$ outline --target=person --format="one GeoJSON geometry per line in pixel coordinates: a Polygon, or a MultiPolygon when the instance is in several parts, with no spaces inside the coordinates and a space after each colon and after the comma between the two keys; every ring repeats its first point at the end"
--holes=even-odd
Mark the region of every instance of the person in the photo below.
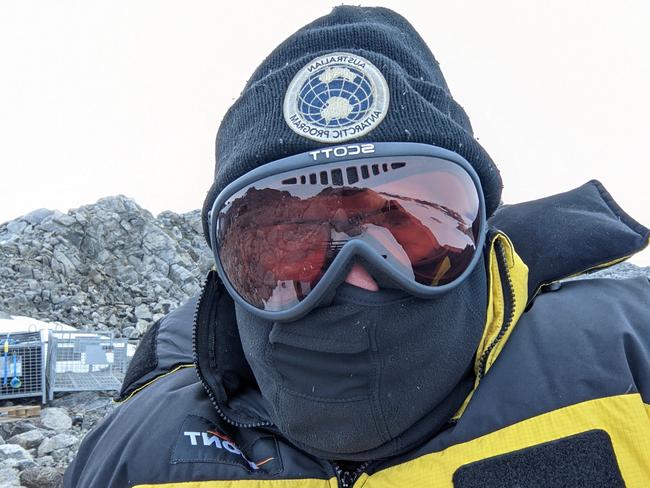
{"type": "Polygon", "coordinates": [[[120,392],[120,405],[86,436],[65,476],[65,487],[391,487],[641,487],[650,484],[650,287],[646,278],[561,280],[620,262],[647,245],[650,232],[625,213],[597,180],[559,195],[513,205],[501,205],[501,178],[491,158],[474,137],[466,112],[452,97],[435,58],[410,23],[389,9],[341,6],[294,33],[263,61],[223,120],[216,139],[216,176],[203,206],[203,228],[216,258],[201,293],[154,325],[142,339],[120,392]]]}

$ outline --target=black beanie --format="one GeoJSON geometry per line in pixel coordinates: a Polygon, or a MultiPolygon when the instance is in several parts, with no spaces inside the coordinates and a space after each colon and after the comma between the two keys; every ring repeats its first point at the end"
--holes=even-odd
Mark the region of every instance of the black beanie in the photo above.
{"type": "Polygon", "coordinates": [[[209,244],[208,214],[218,193],[238,177],[259,166],[288,156],[332,145],[360,142],[421,142],[445,148],[462,155],[477,170],[485,196],[487,216],[491,215],[500,201],[502,185],[499,173],[490,157],[474,138],[470,122],[462,107],[453,100],[437,61],[420,36],[403,17],[386,8],[338,6],[329,14],[314,21],[290,36],[269,55],[252,75],[239,98],[226,114],[217,133],[215,178],[203,206],[204,231],[209,244]],[[333,98],[326,84],[337,77],[335,94],[333,98]],[[330,114],[323,114],[329,103],[330,114]],[[322,78],[329,66],[328,78],[322,78]],[[297,115],[290,112],[297,107],[297,115]]]}

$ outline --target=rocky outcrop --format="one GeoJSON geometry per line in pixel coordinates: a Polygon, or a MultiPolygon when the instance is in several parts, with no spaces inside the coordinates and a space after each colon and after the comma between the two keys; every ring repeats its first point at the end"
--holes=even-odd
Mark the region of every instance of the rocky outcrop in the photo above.
{"type": "Polygon", "coordinates": [[[47,321],[60,321],[80,328],[111,329],[119,335],[139,337],[149,325],[198,291],[202,277],[211,265],[212,257],[203,237],[199,211],[182,214],[163,212],[156,218],[128,198],[120,196],[101,199],[97,203],[71,210],[66,213],[40,209],[0,226],[0,310],[14,315],[25,315],[47,321]]]}

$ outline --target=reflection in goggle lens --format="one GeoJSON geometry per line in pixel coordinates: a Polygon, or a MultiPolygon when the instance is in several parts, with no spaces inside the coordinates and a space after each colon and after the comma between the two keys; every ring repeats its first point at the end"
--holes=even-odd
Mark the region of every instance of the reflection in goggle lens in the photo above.
{"type": "Polygon", "coordinates": [[[362,239],[399,272],[422,285],[438,286],[453,282],[468,267],[476,251],[479,214],[479,197],[473,181],[463,168],[449,161],[430,157],[405,157],[396,162],[379,160],[368,163],[334,163],[296,170],[265,178],[240,190],[230,197],[220,210],[217,222],[217,247],[219,258],[230,283],[245,300],[259,309],[274,311],[285,310],[304,299],[322,278],[343,246],[352,239],[362,239]]]}

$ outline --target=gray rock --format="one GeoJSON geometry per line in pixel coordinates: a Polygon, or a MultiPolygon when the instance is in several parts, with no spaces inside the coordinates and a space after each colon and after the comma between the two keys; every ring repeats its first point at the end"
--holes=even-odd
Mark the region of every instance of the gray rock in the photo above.
{"type": "Polygon", "coordinates": [[[17,461],[24,460],[33,460],[32,456],[27,450],[20,446],[15,444],[4,444],[0,446],[0,461],[12,460],[12,459],[17,461]]]}
{"type": "Polygon", "coordinates": [[[62,450],[76,444],[78,440],[75,436],[68,434],[58,434],[54,436],[46,439],[39,445],[38,451],[38,457],[43,456],[49,454],[54,453],[59,450],[62,450]]]}
{"type": "Polygon", "coordinates": [[[143,304],[136,306],[134,313],[135,317],[139,320],[141,320],[150,321],[153,317],[153,315],[151,311],[147,305],[143,304]]]}
{"type": "Polygon", "coordinates": [[[41,417],[40,422],[43,427],[57,431],[61,431],[69,429],[72,427],[72,422],[65,409],[53,407],[44,409],[41,412],[41,417]]]}
{"type": "Polygon", "coordinates": [[[650,267],[639,267],[629,263],[625,262],[620,264],[597,272],[590,275],[586,275],[586,277],[601,278],[606,278],[623,279],[637,277],[645,277],[650,279],[650,267]]]}
{"type": "Polygon", "coordinates": [[[15,220],[10,222],[9,222],[6,227],[7,231],[8,231],[12,234],[19,234],[23,232],[27,226],[28,224],[22,220],[15,220]]]}
{"type": "Polygon", "coordinates": [[[38,447],[45,438],[45,435],[41,431],[37,430],[30,430],[23,433],[14,436],[5,441],[9,444],[16,444],[26,449],[38,447]]]}
{"type": "Polygon", "coordinates": [[[59,488],[63,486],[63,476],[56,469],[48,467],[36,467],[32,468],[26,469],[20,474],[20,483],[27,488],[59,488]]]}
{"type": "Polygon", "coordinates": [[[0,487],[6,488],[21,487],[18,472],[16,469],[9,467],[0,468],[0,487]]]}
{"type": "Polygon", "coordinates": [[[73,453],[67,448],[63,448],[52,451],[50,454],[53,459],[55,463],[60,464],[64,463],[67,464],[72,459],[73,453]]]}
{"type": "Polygon", "coordinates": [[[6,439],[31,430],[37,429],[37,427],[29,421],[23,420],[24,421],[19,421],[2,424],[2,430],[4,438],[6,439]]]}
{"type": "Polygon", "coordinates": [[[30,224],[34,225],[38,225],[45,219],[53,215],[53,211],[44,208],[40,208],[29,213],[21,217],[30,224]]]}
{"type": "Polygon", "coordinates": [[[74,224],[75,223],[75,219],[71,216],[66,214],[61,213],[57,213],[57,214],[53,216],[53,220],[58,223],[66,227],[68,227],[74,224]]]}
{"type": "Polygon", "coordinates": [[[177,264],[171,265],[171,277],[180,282],[185,283],[189,281],[195,280],[194,275],[189,270],[182,266],[177,264]]]}
{"type": "Polygon", "coordinates": [[[20,471],[30,468],[39,466],[33,460],[29,459],[8,459],[2,462],[3,467],[11,467],[16,469],[20,471]]]}
{"type": "Polygon", "coordinates": [[[136,333],[136,331],[135,327],[130,326],[123,329],[122,330],[122,335],[125,337],[130,338],[135,331],[136,333]]]}
{"type": "Polygon", "coordinates": [[[138,320],[136,324],[136,332],[140,335],[144,334],[152,323],[151,321],[139,320],[138,320]]]}
{"type": "Polygon", "coordinates": [[[89,409],[95,408],[110,402],[113,396],[110,392],[94,391],[83,391],[79,392],[69,393],[59,397],[55,397],[51,404],[52,406],[67,410],[70,414],[89,409]]]}
{"type": "Polygon", "coordinates": [[[41,466],[48,467],[53,465],[55,460],[51,457],[53,456],[46,455],[41,457],[36,458],[36,462],[41,466]]]}

